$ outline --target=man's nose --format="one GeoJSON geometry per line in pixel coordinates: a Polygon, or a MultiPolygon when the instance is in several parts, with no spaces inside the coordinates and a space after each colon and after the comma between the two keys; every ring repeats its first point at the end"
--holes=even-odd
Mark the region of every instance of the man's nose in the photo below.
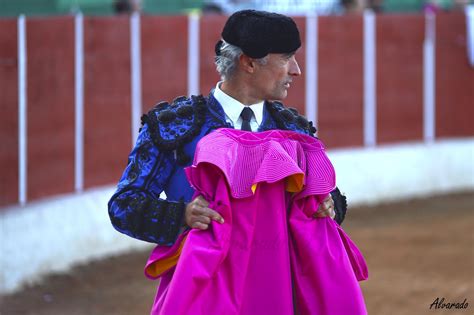
{"type": "Polygon", "coordinates": [[[294,55],[292,59],[291,57],[289,68],[289,74],[292,76],[297,76],[301,75],[301,71],[299,67],[298,63],[294,57],[294,55]]]}

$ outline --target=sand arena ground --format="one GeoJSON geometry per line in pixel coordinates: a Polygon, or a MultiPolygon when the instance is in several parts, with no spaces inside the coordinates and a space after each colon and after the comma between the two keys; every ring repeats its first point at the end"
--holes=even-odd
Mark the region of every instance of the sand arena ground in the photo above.
{"type": "MultiPolygon", "coordinates": [[[[474,314],[474,193],[463,193],[369,207],[351,208],[343,226],[362,251],[369,265],[370,280],[361,283],[369,313],[377,315],[474,314]],[[445,302],[463,302],[470,303],[465,310],[429,308],[437,298],[445,298],[445,302]]],[[[149,252],[137,252],[110,258],[75,267],[70,273],[47,276],[40,284],[25,288],[14,294],[1,297],[0,314],[76,315],[119,315],[148,314],[154,295],[157,283],[146,279],[143,275],[143,267],[149,252]]]]}

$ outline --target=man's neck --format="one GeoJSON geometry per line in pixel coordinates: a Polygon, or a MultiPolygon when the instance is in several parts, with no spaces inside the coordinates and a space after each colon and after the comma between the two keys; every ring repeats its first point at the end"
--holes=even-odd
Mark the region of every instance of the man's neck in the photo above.
{"type": "Polygon", "coordinates": [[[243,84],[238,84],[238,80],[232,81],[234,80],[226,80],[221,83],[220,88],[223,92],[245,105],[250,105],[258,103],[264,100],[253,96],[248,86],[243,84]]]}

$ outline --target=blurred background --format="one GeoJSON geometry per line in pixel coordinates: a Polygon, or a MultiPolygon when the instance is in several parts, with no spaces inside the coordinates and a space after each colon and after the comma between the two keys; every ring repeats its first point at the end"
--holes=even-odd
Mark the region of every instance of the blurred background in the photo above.
{"type": "Polygon", "coordinates": [[[397,13],[412,13],[419,12],[428,7],[444,11],[459,10],[463,9],[465,5],[469,4],[470,0],[14,0],[0,0],[1,16],[16,16],[20,14],[35,15],[61,15],[75,13],[80,11],[88,15],[111,15],[117,12],[134,11],[138,10],[146,14],[165,15],[186,14],[195,10],[202,10],[208,12],[219,12],[230,13],[237,10],[250,8],[262,10],[276,11],[295,14],[305,14],[311,11],[321,14],[340,14],[348,12],[359,12],[364,9],[370,8],[378,12],[397,13]]]}
{"type": "Polygon", "coordinates": [[[468,309],[449,309],[449,314],[471,314],[474,307],[474,105],[474,1],[462,0],[144,0],[0,0],[0,250],[0,314],[141,314],[149,312],[157,283],[145,279],[142,270],[152,245],[123,236],[114,230],[108,219],[107,203],[124,168],[140,126],[140,116],[161,100],[171,101],[179,95],[208,94],[219,79],[214,67],[214,46],[228,15],[237,10],[248,8],[273,11],[291,15],[299,27],[303,43],[296,56],[303,74],[294,81],[285,104],[296,108],[314,122],[336,168],[338,185],[348,197],[350,209],[343,227],[362,250],[369,264],[370,280],[361,283],[370,314],[432,314],[434,300],[444,298],[446,302],[469,303],[468,309]]]}

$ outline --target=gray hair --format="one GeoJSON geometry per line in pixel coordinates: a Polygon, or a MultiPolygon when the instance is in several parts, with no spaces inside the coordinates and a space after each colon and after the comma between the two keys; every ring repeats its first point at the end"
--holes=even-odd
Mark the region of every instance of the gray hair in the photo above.
{"type": "MultiPolygon", "coordinates": [[[[215,61],[216,69],[220,76],[222,80],[227,80],[234,74],[237,67],[239,57],[243,54],[242,49],[234,45],[228,43],[222,40],[222,44],[220,50],[220,55],[215,56],[215,61]]],[[[259,59],[255,59],[262,65],[265,65],[267,61],[267,56],[259,59]]]]}

